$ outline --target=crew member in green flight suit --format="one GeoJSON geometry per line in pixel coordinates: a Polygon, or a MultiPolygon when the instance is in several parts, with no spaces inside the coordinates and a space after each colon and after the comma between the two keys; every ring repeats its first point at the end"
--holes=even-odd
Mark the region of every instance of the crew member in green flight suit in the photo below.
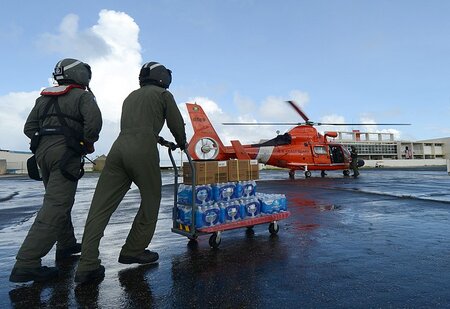
{"type": "Polygon", "coordinates": [[[111,216],[118,206],[129,189],[133,181],[139,189],[141,197],[141,203],[127,238],[121,250],[118,261],[124,264],[144,264],[156,262],[159,257],[158,253],[146,249],[152,239],[157,221],[161,197],[161,177],[157,144],[159,134],[165,122],[181,149],[186,149],[186,139],[184,122],[173,96],[167,89],[172,81],[171,71],[161,64],[156,62],[149,62],[144,64],[140,70],[139,79],[140,88],[130,93],[123,103],[121,119],[121,131],[108,154],[105,165],[98,182],[87,219],[83,235],[81,256],[75,277],[75,282],[80,283],[102,280],[104,276],[104,269],[99,258],[99,244],[111,216]]]}
{"type": "Polygon", "coordinates": [[[357,150],[355,146],[351,146],[351,150],[350,154],[351,156],[350,169],[352,169],[353,173],[352,177],[356,178],[359,176],[358,163],[358,154],[357,150]]]}
{"type": "Polygon", "coordinates": [[[56,63],[53,75],[59,86],[47,88],[42,91],[28,117],[24,127],[24,133],[32,140],[30,149],[35,153],[33,164],[37,173],[36,161],[39,166],[45,188],[45,193],[43,203],[23,243],[18,252],[14,266],[9,279],[13,282],[45,281],[58,276],[58,268],[41,266],[41,258],[46,256],[56,242],[56,261],[61,260],[81,251],[81,244],[75,239],[71,216],[71,212],[73,205],[78,181],[84,173],[82,159],[85,154],[94,152],[94,144],[98,139],[102,124],[101,112],[98,107],[94,96],[90,90],[91,70],[88,64],[75,59],[67,58],[56,63]]]}

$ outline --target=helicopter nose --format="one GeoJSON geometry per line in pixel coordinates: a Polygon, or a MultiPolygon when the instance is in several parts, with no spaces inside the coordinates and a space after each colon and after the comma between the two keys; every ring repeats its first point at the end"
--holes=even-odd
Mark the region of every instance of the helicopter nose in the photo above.
{"type": "Polygon", "coordinates": [[[358,159],[357,166],[360,167],[364,166],[365,162],[364,160],[360,159],[358,159]]]}

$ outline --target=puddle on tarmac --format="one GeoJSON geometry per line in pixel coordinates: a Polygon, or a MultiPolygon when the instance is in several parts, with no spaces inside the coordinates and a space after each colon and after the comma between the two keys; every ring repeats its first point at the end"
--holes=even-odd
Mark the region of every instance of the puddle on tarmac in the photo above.
{"type": "Polygon", "coordinates": [[[290,197],[288,196],[289,209],[291,210],[294,208],[298,209],[302,207],[311,208],[315,208],[319,210],[320,211],[329,211],[338,210],[342,208],[342,206],[330,203],[319,201],[309,199],[302,197],[296,196],[298,197],[290,197]]]}

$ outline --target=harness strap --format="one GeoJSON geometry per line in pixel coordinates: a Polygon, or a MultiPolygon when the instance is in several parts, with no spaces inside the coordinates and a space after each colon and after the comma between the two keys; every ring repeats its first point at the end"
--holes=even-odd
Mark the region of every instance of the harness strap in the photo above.
{"type": "MultiPolygon", "coordinates": [[[[70,119],[77,122],[81,124],[83,124],[83,120],[77,117],[75,117],[65,114],[66,113],[61,113],[61,115],[62,117],[70,119]]],[[[49,114],[43,115],[38,119],[40,120],[44,120],[45,118],[54,117],[58,117],[59,115],[55,113],[51,113],[49,114]]]]}
{"type": "Polygon", "coordinates": [[[67,149],[60,160],[59,168],[64,177],[71,181],[78,181],[84,174],[84,165],[85,161],[83,156],[84,152],[84,147],[82,143],[82,135],[73,128],[69,127],[65,118],[67,118],[81,122],[83,121],[80,120],[62,113],[58,100],[58,96],[53,96],[47,104],[40,119],[42,121],[46,118],[52,116],[56,116],[61,126],[42,126],[37,136],[54,135],[63,135],[66,143],[67,149]],[[68,171],[68,167],[70,158],[81,156],[79,170],[77,174],[73,174],[68,171]],[[52,106],[54,107],[55,113],[48,113],[52,106]]]}
{"type": "Polygon", "coordinates": [[[67,123],[63,116],[57,99],[54,104],[54,105],[57,116],[59,121],[62,126],[63,131],[68,149],[64,154],[60,162],[60,169],[63,176],[72,181],[77,181],[83,177],[84,173],[84,157],[82,156],[81,157],[80,165],[78,174],[76,175],[71,174],[67,169],[68,164],[70,159],[73,155],[73,150],[78,156],[83,154],[83,148],[78,134],[76,134],[76,131],[70,128],[67,123]]]}

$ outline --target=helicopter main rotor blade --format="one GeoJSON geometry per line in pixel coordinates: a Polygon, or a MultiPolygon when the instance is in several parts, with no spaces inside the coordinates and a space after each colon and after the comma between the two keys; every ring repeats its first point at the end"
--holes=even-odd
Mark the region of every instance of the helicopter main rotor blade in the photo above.
{"type": "Polygon", "coordinates": [[[246,126],[257,126],[261,125],[262,126],[269,125],[267,126],[284,125],[295,126],[300,125],[304,125],[307,123],[289,123],[281,122],[283,123],[271,122],[224,122],[223,125],[246,126]]]}
{"type": "Polygon", "coordinates": [[[276,122],[224,122],[223,125],[246,126],[270,126],[285,125],[294,126],[307,125],[314,126],[312,125],[321,126],[397,126],[412,125],[408,123],[316,123],[312,122],[300,123],[276,122]]]}
{"type": "Polygon", "coordinates": [[[393,126],[412,125],[408,123],[322,123],[318,122],[320,123],[314,123],[314,125],[321,126],[321,125],[328,126],[326,125],[335,126],[393,126]]]}
{"type": "Polygon", "coordinates": [[[309,117],[307,117],[305,113],[303,111],[294,101],[290,100],[289,101],[285,101],[304,119],[304,121],[308,123],[309,121],[309,117]]]}

